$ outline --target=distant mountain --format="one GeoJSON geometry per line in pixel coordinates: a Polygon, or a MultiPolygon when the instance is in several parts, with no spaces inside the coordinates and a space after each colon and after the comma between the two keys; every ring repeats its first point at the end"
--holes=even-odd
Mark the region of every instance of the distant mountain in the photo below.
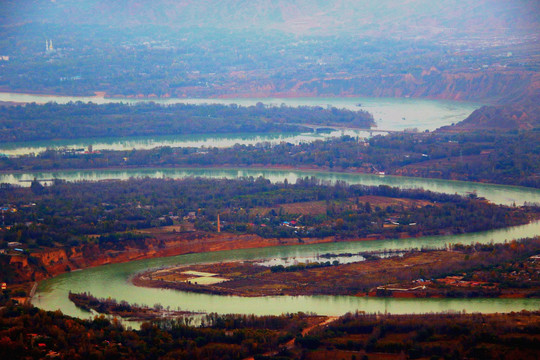
{"type": "Polygon", "coordinates": [[[373,35],[418,36],[422,37],[443,34],[473,34],[484,33],[497,34],[520,33],[538,34],[540,27],[540,3],[536,0],[514,0],[510,1],[490,0],[380,0],[376,1],[368,0],[156,0],[150,1],[134,0],[3,0],[0,5],[0,19],[2,24],[19,24],[27,22],[40,22],[58,24],[92,24],[118,27],[148,25],[162,25],[176,28],[187,27],[206,27],[231,29],[254,28],[265,30],[279,30],[295,33],[330,34],[349,32],[373,35]]]}
{"type": "Polygon", "coordinates": [[[531,71],[514,71],[510,69],[498,69],[494,71],[478,71],[471,70],[441,73],[437,71],[426,71],[421,74],[414,75],[410,73],[388,74],[381,76],[377,74],[371,75],[355,76],[347,75],[340,78],[335,77],[316,79],[305,82],[298,83],[295,88],[299,94],[307,94],[311,96],[353,95],[391,97],[419,97],[440,99],[469,100],[482,99],[492,101],[503,99],[498,103],[515,103],[522,102],[524,98],[529,98],[535,94],[540,94],[540,73],[531,71]]]}
{"type": "Polygon", "coordinates": [[[210,97],[215,96],[367,96],[420,97],[444,99],[518,102],[540,91],[538,37],[540,33],[540,0],[534,0],[234,0],[0,0],[0,71],[0,88],[5,90],[82,94],[103,91],[112,96],[210,97]],[[49,41],[54,41],[54,51],[49,51],[49,41]]]}

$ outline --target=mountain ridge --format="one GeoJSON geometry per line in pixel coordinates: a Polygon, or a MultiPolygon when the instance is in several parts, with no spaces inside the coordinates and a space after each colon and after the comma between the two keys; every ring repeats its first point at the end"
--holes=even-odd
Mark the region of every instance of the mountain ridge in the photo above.
{"type": "Polygon", "coordinates": [[[496,105],[484,106],[476,110],[464,120],[454,125],[443,127],[438,130],[445,131],[463,131],[486,130],[529,130],[540,129],[540,95],[526,98],[517,103],[496,105]]]}

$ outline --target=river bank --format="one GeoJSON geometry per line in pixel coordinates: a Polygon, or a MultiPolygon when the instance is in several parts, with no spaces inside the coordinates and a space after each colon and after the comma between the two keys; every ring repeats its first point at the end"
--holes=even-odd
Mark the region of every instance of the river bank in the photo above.
{"type": "Polygon", "coordinates": [[[539,235],[540,223],[536,222],[527,225],[479,233],[461,235],[374,241],[340,242],[332,242],[302,246],[276,246],[228,251],[217,251],[205,253],[191,253],[178,256],[164,257],[97,266],[79,271],[67,272],[40,282],[36,295],[32,301],[35,306],[52,311],[59,309],[66,314],[86,319],[89,315],[77,309],[68,299],[68,292],[88,292],[99,298],[109,298],[152,306],[158,298],[163,306],[174,308],[180,305],[183,309],[210,313],[208,312],[266,315],[277,315],[287,312],[312,312],[322,315],[338,316],[350,311],[362,310],[369,313],[386,312],[400,314],[453,311],[459,311],[491,313],[527,310],[531,311],[539,309],[538,299],[473,298],[463,299],[425,299],[421,298],[409,299],[403,298],[399,299],[371,297],[331,296],[307,296],[253,297],[223,296],[191,293],[162,289],[135,287],[130,280],[134,275],[148,270],[174,266],[245,260],[268,259],[299,256],[314,256],[325,253],[352,253],[372,251],[431,248],[444,248],[449,244],[484,244],[499,243],[539,235]]]}
{"type": "MultiPolygon", "coordinates": [[[[242,170],[244,169],[258,171],[272,170],[281,171],[305,171],[329,174],[353,174],[372,175],[380,177],[388,176],[392,177],[408,179],[433,179],[468,183],[472,181],[457,179],[442,179],[437,177],[427,178],[410,174],[407,176],[392,173],[382,174],[376,171],[367,171],[357,168],[349,168],[341,170],[336,170],[327,166],[301,166],[279,165],[264,166],[260,164],[255,164],[248,166],[237,165],[231,166],[230,164],[212,165],[207,166],[196,164],[197,165],[183,164],[178,166],[172,166],[165,168],[161,168],[150,165],[128,165],[122,166],[100,167],[54,169],[50,168],[45,168],[31,169],[37,173],[42,172],[53,173],[57,172],[100,171],[135,171],[139,169],[146,170],[173,170],[196,169],[209,170],[213,169],[224,170],[242,170]]],[[[527,189],[528,187],[516,185],[499,183],[492,183],[481,179],[473,183],[489,185],[499,185],[510,186],[527,189]]],[[[0,174],[8,175],[11,174],[28,174],[28,170],[15,169],[13,170],[0,170],[0,174]]]]}
{"type": "Polygon", "coordinates": [[[89,312],[93,310],[101,314],[117,316],[130,321],[147,321],[163,319],[172,319],[182,317],[197,315],[202,315],[200,313],[189,311],[165,309],[161,306],[157,304],[152,307],[135,305],[124,302],[119,303],[113,299],[98,299],[87,293],[70,293],[69,298],[77,307],[89,312]]]}
{"type": "Polygon", "coordinates": [[[251,167],[229,167],[224,163],[221,167],[179,167],[175,168],[143,167],[104,169],[57,170],[51,171],[14,171],[0,172],[0,183],[29,186],[34,179],[56,179],[70,181],[81,181],[86,180],[93,181],[117,179],[124,180],[143,177],[179,179],[191,177],[220,178],[264,177],[274,183],[287,181],[291,184],[306,177],[314,177],[324,182],[334,183],[339,180],[351,184],[360,184],[370,186],[386,185],[403,189],[423,188],[430,191],[465,195],[474,194],[496,204],[511,205],[522,205],[526,203],[540,203],[540,192],[537,188],[510,185],[431,178],[388,175],[381,175],[349,171],[344,172],[326,171],[320,168],[310,167],[271,166],[263,167],[259,164],[255,164],[251,167]]]}
{"type": "MultiPolygon", "coordinates": [[[[182,217],[187,212],[181,212],[179,217],[173,212],[177,229],[158,228],[160,222],[136,224],[128,221],[130,229],[142,228],[147,230],[132,230],[136,233],[119,233],[115,236],[101,230],[79,229],[80,218],[75,219],[69,228],[82,234],[97,234],[71,242],[80,245],[55,248],[51,246],[41,251],[32,251],[39,243],[32,243],[28,249],[31,253],[31,257],[26,258],[14,250],[10,251],[12,264],[20,268],[18,279],[25,279],[29,281],[40,280],[71,271],[105,265],[193,253],[209,253],[223,250],[228,251],[237,251],[243,249],[290,245],[334,243],[347,243],[345,239],[330,237],[321,238],[319,234],[341,234],[338,232],[316,233],[308,229],[311,233],[301,235],[302,240],[295,236],[293,227],[285,225],[286,217],[275,224],[276,228],[283,227],[280,231],[286,235],[281,235],[277,232],[261,232],[263,223],[260,228],[239,230],[227,224],[229,232],[215,233],[216,229],[212,232],[211,220],[206,220],[202,214],[193,215],[192,221],[207,221],[211,225],[199,228],[210,232],[193,232],[187,227],[189,221],[182,217]],[[236,235],[232,233],[257,233],[262,235],[236,235]],[[186,222],[182,227],[181,220],[186,222]]],[[[454,222],[439,224],[433,228],[422,228],[409,221],[400,227],[390,222],[396,222],[399,217],[392,210],[389,215],[381,216],[380,231],[366,231],[343,237],[354,242],[385,243],[395,240],[404,243],[410,238],[410,242],[422,241],[421,235],[432,235],[455,234],[465,231],[454,222]]],[[[387,208],[391,205],[398,206],[395,211],[406,213],[419,205],[433,207],[427,210],[431,215],[440,208],[437,204],[396,201],[387,198],[373,197],[357,198],[356,202],[349,199],[345,203],[351,202],[360,210],[365,208],[357,204],[370,202],[372,206],[387,208]]],[[[34,218],[41,218],[40,205],[30,206],[35,196],[29,189],[9,190],[18,198],[17,209],[13,214],[21,214],[30,219],[33,211],[37,211],[34,218]]],[[[101,193],[97,205],[111,207],[111,202],[103,205],[103,201],[109,201],[99,184],[88,183],[80,185],[98,187],[65,189],[65,195],[79,192],[90,194],[101,193]]],[[[284,212],[315,214],[327,211],[325,202],[299,203],[300,207],[292,208],[284,212]]],[[[493,213],[489,212],[487,226],[476,230],[469,229],[467,236],[472,238],[476,236],[474,231],[526,222],[527,218],[521,217],[512,223],[508,217],[504,222],[493,223],[493,213]]],[[[103,182],[114,196],[132,182],[118,182],[118,184],[103,182]]],[[[179,189],[172,180],[151,185],[165,191],[165,183],[175,191],[179,189]]],[[[202,180],[191,179],[185,188],[193,189],[202,184],[202,180]]],[[[263,208],[253,210],[264,216],[269,211],[279,212],[279,206],[275,209],[263,208]]],[[[130,203],[126,210],[138,212],[139,205],[130,203]]],[[[81,209],[94,201],[84,199],[76,209],[81,209]]],[[[56,191],[63,187],[76,186],[72,184],[61,184],[49,190],[56,191]]],[[[473,201],[484,209],[493,206],[480,201],[473,201]]],[[[136,185],[143,189],[150,189],[145,181],[141,181],[136,185]]],[[[50,198],[56,201],[62,197],[58,191],[50,198]]],[[[169,214],[167,209],[161,209],[154,218],[163,214],[169,214]]],[[[225,187],[209,184],[223,193],[225,187]]],[[[522,209],[505,209],[510,215],[522,209]]],[[[45,200],[42,193],[36,199],[36,203],[45,200]]],[[[265,187],[274,186],[266,182],[258,185],[265,187]]],[[[480,216],[480,208],[470,215],[480,216]]],[[[103,208],[103,214],[109,214],[107,208],[103,208]]],[[[173,198],[167,191],[165,198],[173,198]]],[[[123,199],[119,203],[127,203],[129,199],[123,199]]],[[[201,208],[196,203],[191,208],[201,208]]],[[[222,212],[222,219],[229,221],[222,212]]],[[[96,206],[89,209],[95,213],[96,206]]],[[[249,205],[240,204],[246,209],[249,205]]],[[[73,211],[67,208],[68,214],[73,211]]],[[[434,244],[438,241],[434,236],[434,244]]],[[[113,217],[117,220],[123,217],[113,217]]]]}
{"type": "MultiPolygon", "coordinates": [[[[30,253],[30,258],[36,259],[39,266],[28,265],[28,261],[21,263],[19,275],[28,282],[18,285],[29,293],[34,281],[43,281],[63,274],[107,265],[127,263],[148,259],[171,258],[181,255],[210,253],[278,247],[307,248],[311,245],[322,244],[345,244],[364,243],[368,244],[385,243],[393,239],[374,239],[373,237],[343,240],[335,237],[319,238],[304,238],[301,244],[296,238],[290,239],[263,238],[256,235],[245,235],[197,233],[178,233],[179,227],[167,227],[160,229],[153,229],[139,232],[142,234],[151,235],[145,242],[145,248],[126,248],[122,251],[100,251],[96,245],[86,245],[68,248],[44,250],[30,253]]],[[[406,240],[414,241],[414,238],[402,237],[396,240],[405,244],[406,240]]],[[[18,299],[21,302],[31,302],[31,297],[18,299]]],[[[431,245],[436,248],[445,245],[441,243],[440,245],[431,245]]],[[[440,236],[442,240],[449,236],[440,236]]],[[[478,235],[472,233],[473,238],[478,235]]]]}
{"type": "MultiPolygon", "coordinates": [[[[322,237],[297,235],[296,237],[271,237],[258,235],[252,232],[243,233],[196,231],[188,220],[174,226],[162,226],[133,231],[134,236],[143,237],[139,243],[130,243],[129,240],[119,242],[113,247],[102,247],[99,241],[91,241],[99,236],[93,236],[81,245],[51,249],[46,249],[30,252],[30,259],[35,259],[33,266],[22,259],[19,268],[23,278],[38,280],[70,271],[109,264],[161,257],[173,256],[191,253],[197,253],[277,246],[306,245],[334,242],[382,241],[390,239],[401,239],[418,238],[429,235],[435,236],[444,234],[450,235],[464,230],[456,227],[440,228],[435,231],[426,230],[414,233],[415,227],[410,230],[406,227],[398,231],[392,231],[397,225],[389,224],[380,231],[368,234],[363,237],[345,237],[338,233],[331,236],[322,237]]],[[[356,200],[372,204],[369,206],[379,206],[383,207],[398,204],[404,207],[414,208],[424,206],[435,206],[434,203],[406,199],[371,196],[365,196],[356,200]]],[[[518,226],[537,221],[540,215],[534,211],[518,212],[521,216],[515,219],[511,216],[519,210],[513,208],[513,212],[508,213],[506,225],[518,226]]],[[[317,210],[317,203],[300,203],[300,209],[309,208],[308,212],[317,210]]],[[[280,209],[287,212],[302,211],[296,208],[288,210],[280,209]]],[[[270,209],[259,209],[262,215],[270,209]]]]}
{"type": "Polygon", "coordinates": [[[403,130],[409,128],[418,128],[419,131],[434,130],[440,127],[461,121],[467,117],[475,110],[481,107],[486,102],[469,102],[446,100],[433,100],[422,98],[374,97],[263,97],[191,98],[159,98],[155,99],[113,98],[90,96],[85,97],[67,96],[34,95],[27,93],[0,92],[0,101],[44,104],[48,102],[55,102],[61,104],[80,101],[85,102],[92,102],[97,104],[118,103],[132,103],[153,101],[160,104],[174,104],[179,103],[199,105],[204,104],[222,104],[227,105],[236,104],[240,106],[253,106],[260,102],[266,105],[279,107],[283,104],[294,107],[309,106],[326,107],[330,105],[339,109],[358,110],[366,110],[373,114],[378,128],[389,130],[403,130]]]}
{"type": "MultiPolygon", "coordinates": [[[[34,295],[38,282],[55,277],[61,274],[107,265],[126,263],[140,260],[170,257],[187,254],[246,249],[252,249],[276,246],[299,245],[298,239],[265,239],[256,235],[198,234],[189,233],[184,235],[171,232],[162,234],[155,238],[146,240],[144,249],[126,247],[123,251],[100,251],[96,245],[84,245],[73,247],[54,249],[45,249],[38,251],[30,252],[29,257],[35,260],[30,263],[26,257],[12,258],[11,262],[16,268],[18,278],[22,282],[9,287],[28,295],[14,298],[20,303],[30,303],[34,295]]],[[[332,242],[336,239],[332,237],[323,239],[307,239],[303,244],[316,244],[332,242]]],[[[371,239],[359,239],[356,241],[369,240],[371,239]]]]}
{"type": "Polygon", "coordinates": [[[139,273],[131,279],[135,286],[178,290],[188,292],[247,297],[272,296],[331,295],[367,296],[405,298],[466,298],[470,297],[509,298],[540,297],[540,264],[535,257],[540,237],[517,243],[491,246],[456,246],[443,251],[437,250],[410,251],[403,253],[385,253],[383,258],[379,257],[381,253],[360,253],[364,259],[340,265],[339,256],[327,257],[323,255],[315,261],[296,259],[294,265],[288,266],[278,265],[270,266],[257,261],[241,261],[172,267],[139,273]],[[494,276],[488,271],[496,271],[498,275],[494,276]],[[504,262],[515,262],[511,266],[504,262]],[[528,269],[525,273],[519,269],[528,269]],[[470,270],[479,268],[486,270],[470,270]]]}
{"type": "MultiPolygon", "coordinates": [[[[207,233],[190,233],[184,234],[172,232],[158,234],[153,231],[153,237],[146,240],[144,249],[127,248],[122,251],[109,251],[99,252],[96,246],[81,246],[64,249],[56,249],[33,252],[29,256],[39,259],[44,266],[47,276],[43,276],[40,280],[67,272],[110,264],[124,263],[139,260],[174,256],[195,253],[201,253],[278,246],[299,245],[298,239],[285,239],[265,238],[255,235],[211,234],[207,233]]],[[[321,239],[305,239],[304,245],[336,242],[335,236],[321,239]]],[[[355,241],[365,241],[371,239],[358,239],[355,241]]]]}
{"type": "MultiPolygon", "coordinates": [[[[471,103],[471,99],[465,99],[461,97],[451,97],[443,95],[432,95],[424,96],[414,95],[406,97],[400,96],[388,96],[376,94],[368,97],[364,95],[347,93],[332,95],[334,94],[324,94],[324,97],[318,96],[308,92],[250,92],[248,93],[240,93],[218,94],[214,96],[209,96],[204,99],[211,100],[248,99],[301,99],[303,98],[308,99],[320,97],[323,98],[336,99],[347,98],[351,99],[364,98],[376,98],[387,99],[391,98],[400,99],[413,99],[438,101],[450,101],[458,103],[471,103]]],[[[192,100],[193,98],[187,96],[181,97],[173,97],[169,95],[160,96],[140,94],[135,95],[115,94],[110,94],[105,91],[92,91],[77,94],[57,92],[51,89],[46,92],[31,89],[17,90],[2,86],[0,89],[0,94],[30,95],[34,96],[63,99],[66,98],[84,98],[106,99],[111,101],[124,100],[138,100],[142,101],[171,100],[192,100]]],[[[496,103],[498,99],[491,97],[486,98],[477,98],[472,101],[478,103],[496,103]]]]}

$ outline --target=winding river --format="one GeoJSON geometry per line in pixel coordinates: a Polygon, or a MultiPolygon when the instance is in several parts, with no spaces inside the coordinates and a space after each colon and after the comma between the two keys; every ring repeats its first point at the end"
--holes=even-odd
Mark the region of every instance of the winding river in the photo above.
{"type": "Polygon", "coordinates": [[[134,287],[128,280],[132,275],[150,268],[186,264],[254,259],[266,259],[282,257],[305,256],[327,253],[355,252],[388,249],[401,249],[425,247],[441,247],[449,243],[503,242],[507,240],[540,234],[540,221],[526,225],[500,230],[457,236],[428,237],[413,239],[321,244],[305,246],[275,247],[183,255],[173,257],[144,260],[127,263],[107,265],[63,274],[40,283],[37,293],[33,299],[34,305],[47,310],[61,309],[65,314],[86,318],[90,315],[78,309],[68,299],[68,292],[89,292],[98,297],[108,297],[151,306],[158,302],[166,307],[222,313],[236,313],[266,315],[301,311],[329,315],[341,315],[349,311],[404,313],[417,313],[454,311],[481,312],[490,313],[540,309],[540,299],[409,299],[371,298],[348,296],[292,296],[249,298],[188,293],[171,290],[134,287]]]}
{"type": "MultiPolygon", "coordinates": [[[[91,315],[75,307],[68,299],[67,292],[89,292],[98,297],[108,297],[151,306],[158,302],[166,307],[222,313],[273,314],[302,311],[330,315],[340,315],[349,311],[412,313],[459,311],[490,313],[540,309],[540,299],[410,299],[370,298],[346,296],[296,296],[248,298],[187,293],[163,289],[135,288],[128,279],[134,274],[148,269],[172,265],[248,259],[266,259],[309,256],[326,253],[356,252],[389,249],[393,250],[426,247],[443,247],[449,243],[501,242],[540,234],[540,221],[523,226],[465,235],[430,237],[411,239],[334,243],[303,246],[277,247],[194,254],[108,265],[63,274],[40,283],[36,294],[32,301],[37,306],[47,310],[61,309],[65,314],[86,318],[91,315]]],[[[134,169],[11,173],[0,174],[0,183],[29,185],[28,180],[56,178],[70,181],[114,179],[127,179],[131,177],[182,178],[193,176],[220,178],[257,177],[262,176],[274,182],[287,179],[290,183],[307,176],[330,182],[343,181],[353,184],[386,185],[404,188],[421,188],[438,192],[463,194],[474,193],[495,203],[508,205],[529,202],[540,203],[540,190],[526,188],[444,180],[293,170],[223,169],[134,169]]],[[[163,104],[179,103],[202,104],[206,103],[235,104],[247,106],[262,102],[268,105],[309,106],[332,106],[354,110],[361,108],[373,114],[380,130],[400,130],[411,128],[430,130],[462,120],[481,104],[435,100],[382,98],[310,98],[266,99],[166,99],[152,100],[163,104]]],[[[114,139],[86,139],[73,141],[0,145],[0,153],[15,155],[41,151],[47,147],[86,147],[92,144],[95,150],[110,149],[151,148],[158,146],[229,146],[235,143],[277,142],[282,141],[295,142],[312,141],[319,136],[336,136],[340,133],[326,135],[308,134],[239,134],[211,136],[165,137],[114,139]]],[[[47,103],[51,101],[62,103],[77,101],[101,103],[120,102],[132,103],[142,100],[89,97],[47,96],[9,93],[0,93],[0,101],[47,103]]]]}
{"type": "Polygon", "coordinates": [[[199,134],[129,137],[105,137],[65,140],[52,140],[6,143],[0,144],[0,154],[11,156],[17,156],[33,154],[38,154],[48,149],[80,149],[87,150],[90,145],[94,151],[110,150],[115,151],[143,150],[164,147],[227,148],[236,144],[247,145],[267,144],[274,145],[284,142],[295,144],[305,143],[339,137],[345,135],[362,138],[368,138],[372,135],[366,131],[349,129],[324,132],[280,133],[242,133],[220,134],[199,134]]]}
{"type": "MultiPolygon", "coordinates": [[[[107,265],[64,274],[42,282],[33,301],[36,306],[49,310],[61,309],[66,314],[85,318],[90,315],[78,309],[67,299],[68,292],[89,292],[98,297],[108,297],[151,306],[158,302],[166,307],[222,313],[275,314],[300,311],[331,315],[340,315],[349,311],[412,313],[459,311],[490,313],[540,309],[540,299],[410,299],[370,298],[347,296],[296,296],[249,298],[186,293],[172,290],[141,288],[134,287],[128,280],[132,275],[147,269],[174,265],[249,259],[269,259],[283,257],[299,257],[327,253],[357,252],[390,249],[394,250],[427,247],[442,247],[450,243],[498,243],[540,234],[540,221],[526,225],[473,234],[392,240],[321,244],[305,246],[275,247],[183,255],[174,257],[144,260],[127,263],[107,265]]],[[[158,169],[114,172],[83,172],[40,174],[46,176],[54,175],[71,180],[81,179],[126,178],[133,176],[177,177],[194,176],[217,177],[263,176],[275,181],[281,181],[286,178],[293,182],[298,177],[314,176],[327,181],[339,180],[370,185],[382,184],[403,187],[418,187],[446,193],[464,193],[472,191],[496,203],[522,203],[526,201],[540,202],[540,190],[516,187],[427,179],[300,171],[203,169],[199,170],[158,169]]]]}
{"type": "Polygon", "coordinates": [[[466,195],[472,193],[485,198],[494,203],[508,205],[521,205],[525,203],[540,203],[540,190],[531,188],[448,180],[376,175],[347,173],[312,171],[260,169],[225,169],[205,168],[201,169],[189,168],[148,168],[144,169],[110,170],[88,170],[4,173],[0,173],[0,183],[5,183],[29,186],[32,179],[63,179],[69,181],[81,181],[85,180],[94,181],[113,179],[126,180],[130,178],[141,178],[146,177],[179,179],[189,177],[227,178],[252,177],[256,178],[261,176],[273,182],[283,182],[286,178],[289,183],[295,183],[299,178],[312,177],[331,183],[342,181],[352,184],[360,184],[372,186],[383,185],[402,188],[416,188],[445,193],[466,195]]]}
{"type": "MultiPolygon", "coordinates": [[[[22,94],[0,92],[0,101],[28,103],[28,102],[43,103],[51,102],[64,103],[72,101],[92,102],[100,104],[115,102],[134,103],[144,101],[153,101],[164,104],[184,103],[191,104],[236,104],[244,106],[254,105],[258,102],[273,106],[284,104],[288,106],[331,106],[353,110],[363,109],[373,114],[379,130],[403,130],[409,128],[416,128],[421,131],[431,130],[463,120],[473,111],[482,105],[477,103],[438,100],[389,98],[279,98],[241,98],[219,99],[154,99],[150,100],[132,99],[115,99],[100,97],[81,97],[22,94]]],[[[70,140],[38,141],[19,143],[8,143],[0,144],[0,154],[15,156],[41,152],[48,148],[86,148],[91,144],[94,150],[118,150],[147,149],[160,146],[183,147],[227,147],[236,144],[254,144],[262,142],[277,143],[284,141],[292,143],[309,142],[321,139],[346,135],[365,137],[370,136],[367,131],[347,130],[321,134],[315,133],[249,134],[216,134],[163,136],[153,136],[122,138],[93,138],[70,140]]]]}

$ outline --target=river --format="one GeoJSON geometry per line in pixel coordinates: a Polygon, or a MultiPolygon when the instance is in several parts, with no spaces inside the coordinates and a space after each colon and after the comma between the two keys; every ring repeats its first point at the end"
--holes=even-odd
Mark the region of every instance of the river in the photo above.
{"type": "MultiPolygon", "coordinates": [[[[331,106],[353,110],[363,109],[373,114],[379,130],[402,130],[415,127],[420,131],[431,130],[463,120],[473,111],[482,105],[478,103],[437,100],[390,98],[271,98],[194,99],[159,99],[151,100],[129,99],[112,99],[101,97],[82,97],[0,93],[0,101],[27,102],[44,103],[49,102],[66,103],[72,101],[93,102],[101,104],[113,102],[133,103],[143,101],[153,101],[164,104],[182,103],[197,104],[236,104],[244,106],[254,105],[259,102],[274,106],[286,105],[291,106],[331,106]]],[[[119,150],[146,149],[160,146],[183,147],[193,146],[198,147],[224,147],[236,144],[254,144],[262,142],[278,143],[282,141],[293,143],[308,142],[326,138],[339,136],[343,134],[354,136],[367,137],[370,133],[363,131],[347,130],[323,134],[306,133],[296,134],[292,133],[276,134],[242,134],[157,136],[122,138],[103,138],[45,141],[0,144],[0,153],[11,156],[42,152],[47,148],[86,148],[91,144],[94,150],[119,150]]]]}
{"type": "Polygon", "coordinates": [[[326,253],[350,253],[388,249],[405,249],[427,247],[442,247],[446,244],[453,243],[469,244],[479,242],[487,243],[492,242],[500,243],[508,240],[540,234],[540,221],[526,225],[473,234],[450,236],[428,237],[413,239],[332,243],[302,246],[260,248],[184,255],[174,257],[151,259],[119,264],[112,264],[63,274],[40,283],[36,294],[33,299],[33,304],[47,310],[61,309],[67,315],[88,318],[90,314],[77,308],[68,299],[68,292],[88,292],[98,297],[111,298],[150,306],[159,303],[166,307],[208,312],[268,315],[277,315],[287,312],[313,312],[323,315],[341,315],[349,311],[386,312],[398,314],[455,311],[479,312],[490,313],[540,309],[540,299],[408,299],[374,298],[347,296],[289,296],[248,298],[188,293],[172,290],[134,287],[128,279],[136,273],[152,268],[177,265],[240,260],[310,256],[326,253]]]}
{"type": "MultiPolygon", "coordinates": [[[[498,243],[540,234],[540,221],[526,225],[473,234],[392,240],[334,243],[303,246],[277,247],[194,254],[102,266],[64,274],[42,282],[33,301],[36,306],[49,310],[60,309],[67,314],[85,318],[90,315],[78,309],[68,300],[67,292],[89,292],[98,297],[108,297],[151,306],[157,303],[174,308],[180,307],[185,310],[227,313],[277,314],[301,311],[330,315],[340,315],[349,311],[404,313],[417,313],[454,311],[481,312],[490,313],[540,309],[540,299],[409,299],[371,298],[347,296],[298,296],[247,298],[186,293],[172,290],[141,288],[134,287],[128,280],[133,274],[152,268],[174,265],[249,259],[264,259],[312,256],[324,253],[352,253],[387,249],[392,250],[428,247],[443,247],[449,243],[498,243]]],[[[325,180],[343,180],[351,183],[380,184],[404,187],[414,186],[449,193],[458,193],[474,191],[492,201],[502,203],[532,201],[539,201],[540,191],[534,189],[429,179],[314,172],[262,170],[160,170],[121,171],[114,174],[118,179],[135,175],[152,175],[157,177],[174,175],[179,177],[193,175],[211,177],[263,176],[276,181],[314,175],[325,180]]],[[[110,177],[112,173],[88,172],[86,176],[81,172],[72,172],[69,179],[110,177]]],[[[56,173],[63,176],[68,177],[66,173],[56,173]]]]}
{"type": "Polygon", "coordinates": [[[179,168],[149,168],[145,169],[109,170],[87,170],[5,173],[0,173],[0,183],[18,184],[24,186],[29,186],[32,179],[63,179],[69,181],[80,181],[85,180],[94,181],[112,179],[126,180],[133,177],[138,178],[146,177],[179,179],[189,177],[229,178],[252,177],[256,178],[261,176],[273,182],[283,182],[286,178],[289,183],[295,183],[299,178],[310,177],[315,177],[323,181],[331,182],[342,181],[352,184],[360,184],[372,186],[383,185],[402,188],[416,188],[445,193],[466,195],[472,193],[485,198],[496,204],[521,205],[526,202],[533,203],[540,203],[540,190],[532,188],[448,180],[376,175],[293,170],[251,169],[219,169],[209,168],[205,169],[179,168]]]}
{"type": "Polygon", "coordinates": [[[362,138],[370,138],[370,133],[366,131],[349,129],[324,132],[280,133],[241,133],[219,134],[199,134],[129,137],[106,137],[63,140],[49,140],[25,142],[0,143],[0,153],[9,156],[17,156],[33,154],[38,154],[48,149],[82,149],[87,150],[91,144],[93,151],[101,151],[106,150],[121,151],[151,149],[159,147],[185,147],[208,148],[212,147],[221,148],[233,147],[235,144],[248,145],[267,144],[274,145],[284,142],[295,144],[305,143],[339,137],[345,135],[362,138]]]}
{"type": "MultiPolygon", "coordinates": [[[[68,291],[79,292],[86,291],[98,297],[108,297],[151,306],[158,302],[166,307],[222,313],[273,314],[302,311],[330,315],[341,315],[346,312],[359,310],[368,312],[415,313],[454,311],[481,312],[489,313],[540,309],[540,299],[402,299],[341,296],[297,296],[250,298],[187,293],[162,289],[136,288],[128,281],[133,274],[152,268],[175,265],[234,260],[313,256],[322,253],[356,252],[389,249],[404,249],[426,247],[441,247],[449,243],[501,242],[540,234],[540,221],[526,225],[473,234],[409,239],[322,244],[305,246],[277,247],[194,254],[102,266],[63,274],[40,283],[32,303],[46,310],[61,309],[65,314],[86,318],[91,315],[75,307],[67,297],[68,291]]],[[[339,180],[354,184],[397,186],[401,188],[421,188],[439,192],[464,194],[473,193],[499,204],[522,204],[526,202],[540,202],[540,190],[526,188],[443,180],[305,171],[258,170],[254,169],[137,169],[133,170],[106,170],[70,171],[0,174],[0,183],[23,184],[21,180],[60,178],[70,181],[113,179],[127,179],[131,177],[178,178],[197,176],[220,178],[255,177],[262,176],[271,180],[295,182],[299,177],[314,176],[325,181],[334,182],[339,180]]],[[[280,99],[266,98],[262,99],[166,99],[152,100],[162,104],[183,103],[198,104],[209,103],[253,105],[260,101],[268,105],[309,106],[332,106],[354,110],[361,108],[373,113],[379,129],[400,130],[411,128],[430,130],[462,120],[481,104],[435,100],[380,98],[306,98],[280,99]]],[[[235,134],[222,136],[133,138],[125,139],[87,139],[74,141],[16,144],[12,146],[0,145],[0,153],[20,154],[40,151],[45,147],[86,147],[93,144],[94,149],[116,149],[149,148],[159,146],[215,146],[219,144],[248,143],[270,141],[313,141],[313,134],[270,135],[266,134],[235,134]]],[[[51,101],[62,103],[77,101],[101,103],[118,102],[131,103],[142,100],[128,99],[108,99],[101,97],[77,97],[0,93],[0,101],[45,103],[51,101]]]]}

